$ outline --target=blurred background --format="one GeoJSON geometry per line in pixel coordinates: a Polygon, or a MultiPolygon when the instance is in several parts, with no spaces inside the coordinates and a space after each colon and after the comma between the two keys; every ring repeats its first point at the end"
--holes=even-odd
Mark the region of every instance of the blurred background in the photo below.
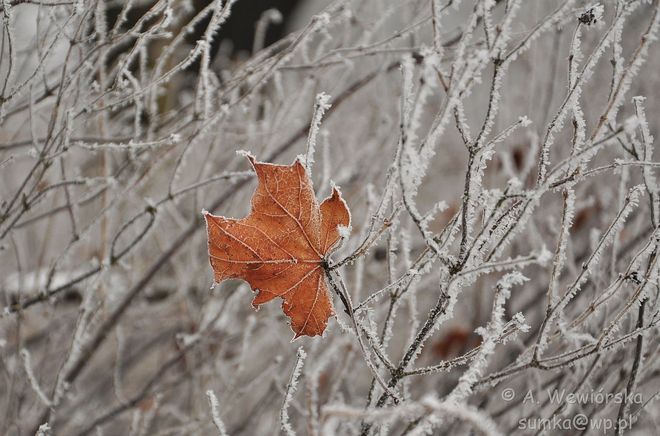
{"type": "MultiPolygon", "coordinates": [[[[639,119],[631,97],[642,96],[650,133],[657,136],[660,57],[654,38],[658,1],[604,2],[604,17],[575,31],[588,1],[404,1],[240,0],[26,1],[6,0],[0,4],[0,311],[0,434],[32,435],[46,422],[57,435],[97,434],[114,435],[217,434],[206,392],[213,391],[228,435],[258,435],[279,432],[282,406],[300,346],[308,353],[297,390],[287,409],[298,434],[361,434],[361,416],[323,414],[324,406],[341,404],[359,411],[381,394],[336,297],[337,316],[323,337],[295,340],[277,301],[253,311],[251,291],[244,282],[230,281],[214,286],[200,210],[235,218],[247,215],[255,183],[246,160],[235,152],[247,149],[261,160],[285,164],[304,152],[316,94],[328,93],[332,104],[322,123],[312,175],[319,199],[330,193],[330,182],[339,185],[352,213],[352,236],[334,256],[338,260],[353,252],[367,235],[398,153],[402,99],[401,59],[412,59],[417,142],[432,126],[456,83],[444,83],[456,66],[469,71],[492,45],[483,18],[476,11],[488,4],[493,32],[507,31],[506,52],[524,46],[503,75],[490,140],[526,115],[533,123],[516,129],[492,150],[475,199],[475,238],[493,199],[514,185],[522,192],[535,186],[539,146],[568,95],[571,56],[578,71],[597,53],[592,75],[586,76],[577,103],[594,154],[580,171],[627,159],[658,162],[652,155],[636,156],[639,119]],[[612,118],[600,122],[618,84],[623,92],[612,118]],[[622,7],[631,9],[611,31],[622,7]],[[597,52],[606,34],[613,42],[597,52]]],[[[449,256],[458,256],[460,235],[456,222],[461,213],[469,156],[460,126],[468,125],[477,137],[488,112],[495,61],[489,61],[459,95],[460,106],[439,138],[416,196],[417,207],[425,212],[444,202],[427,222],[432,235],[459,234],[446,248],[449,256]]],[[[642,167],[633,166],[578,181],[565,267],[557,281],[562,290],[574,280],[615,218],[627,189],[643,182],[642,167]]],[[[355,304],[407,274],[428,244],[404,211],[362,257],[340,270],[355,304]]],[[[459,356],[482,344],[475,330],[491,320],[493,289],[502,271],[490,270],[460,291],[452,316],[435,329],[414,363],[419,368],[459,356]]],[[[440,293],[446,270],[435,264],[423,272],[408,294],[394,305],[387,291],[374,298],[369,315],[374,331],[390,337],[382,345],[398,363],[440,293]]],[[[573,320],[623,273],[654,232],[653,203],[644,197],[600,260],[565,316],[573,320]]],[[[512,364],[534,340],[545,315],[546,292],[553,273],[550,266],[534,261],[519,267],[531,281],[513,292],[505,307],[507,320],[520,311],[533,330],[499,346],[483,376],[512,364]]],[[[563,192],[555,188],[540,198],[525,227],[498,254],[500,260],[555,249],[562,216],[563,192]]],[[[552,416],[557,405],[501,404],[499,388],[484,387],[470,402],[490,415],[503,433],[530,434],[515,428],[520,416],[552,416]]],[[[603,359],[588,383],[595,388],[618,393],[630,378],[634,337],[603,359]]],[[[401,390],[411,401],[449,394],[466,368],[459,368],[407,378],[401,390]]],[[[570,389],[590,370],[591,361],[550,371],[526,371],[511,384],[520,389],[552,383],[570,389]]],[[[572,158],[579,115],[570,113],[555,134],[549,158],[552,166],[572,158]]],[[[658,392],[657,340],[649,335],[638,384],[646,402],[658,392]]],[[[552,350],[560,354],[594,339],[613,314],[608,311],[552,350]]],[[[636,416],[639,434],[653,434],[656,404],[651,400],[636,416]]],[[[583,405],[591,416],[617,416],[618,405],[583,405]]],[[[380,429],[385,434],[409,434],[414,417],[380,429]]],[[[454,422],[437,434],[469,434],[464,425],[454,422]]],[[[657,293],[657,272],[648,270],[649,296],[657,293]]],[[[629,333],[637,318],[628,314],[618,327],[629,333]]],[[[403,202],[397,187],[388,216],[403,202]]],[[[612,311],[629,301],[618,295],[612,311]]],[[[634,295],[634,282],[627,281],[626,295],[634,295]]]]}

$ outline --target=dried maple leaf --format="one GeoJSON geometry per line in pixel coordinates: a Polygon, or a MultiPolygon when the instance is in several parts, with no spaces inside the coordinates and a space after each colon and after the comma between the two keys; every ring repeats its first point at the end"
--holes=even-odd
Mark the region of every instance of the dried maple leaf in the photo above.
{"type": "Polygon", "coordinates": [[[350,226],[350,213],[338,190],[333,188],[332,194],[319,205],[315,197],[311,181],[303,164],[298,159],[291,165],[277,165],[255,161],[253,156],[247,155],[258,177],[258,186],[252,198],[250,215],[242,219],[233,219],[204,213],[207,225],[209,256],[216,282],[231,278],[239,278],[245,280],[257,294],[252,303],[255,308],[277,297],[281,297],[283,311],[291,320],[291,326],[296,338],[303,335],[311,336],[320,335],[324,332],[329,318],[334,312],[325,275],[327,257],[341,239],[340,228],[350,226]]]}

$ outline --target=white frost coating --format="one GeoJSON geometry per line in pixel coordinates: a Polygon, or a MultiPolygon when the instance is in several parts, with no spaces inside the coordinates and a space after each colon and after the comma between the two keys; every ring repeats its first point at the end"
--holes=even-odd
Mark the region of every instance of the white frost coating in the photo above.
{"type": "Polygon", "coordinates": [[[293,371],[288,384],[287,384],[283,403],[280,412],[280,425],[282,430],[289,436],[296,436],[289,420],[288,407],[292,399],[297,387],[298,380],[300,376],[305,359],[307,355],[302,347],[299,347],[297,351],[297,356],[293,371]]]}
{"type": "MultiPolygon", "coordinates": [[[[643,105],[645,98],[640,96],[633,97],[633,103],[635,107],[639,128],[642,143],[640,160],[648,162],[653,162],[653,156],[654,138],[651,134],[647,120],[645,110],[643,105]]],[[[657,226],[660,212],[660,204],[659,191],[653,169],[649,164],[643,167],[643,177],[646,188],[652,198],[652,213],[653,225],[657,226]]]]}
{"type": "Polygon", "coordinates": [[[53,433],[51,433],[51,428],[48,422],[40,425],[35,436],[49,436],[53,433]]]}
{"type": "MultiPolygon", "coordinates": [[[[488,362],[488,358],[494,351],[499,337],[502,333],[504,328],[504,317],[505,313],[504,304],[510,295],[510,291],[513,286],[519,285],[530,280],[518,271],[514,271],[505,275],[497,284],[495,298],[493,304],[492,318],[487,327],[477,329],[477,333],[483,337],[482,343],[479,353],[475,356],[469,368],[463,374],[460,378],[457,385],[447,397],[447,401],[457,403],[466,401],[471,394],[474,386],[486,368],[488,362]]],[[[520,324],[524,324],[524,318],[520,315],[515,318],[520,324]]]]}
{"type": "Polygon", "coordinates": [[[431,221],[436,218],[438,214],[445,212],[449,207],[448,203],[444,200],[441,200],[435,204],[423,218],[422,222],[423,222],[425,226],[431,221]]]}
{"type": "Polygon", "coordinates": [[[508,11],[502,23],[498,25],[499,34],[497,35],[495,43],[493,45],[491,53],[491,57],[503,56],[509,42],[514,34],[512,30],[517,13],[523,3],[523,0],[513,0],[509,2],[507,9],[508,11]]]}
{"type": "Polygon", "coordinates": [[[324,27],[331,23],[331,17],[329,13],[325,12],[318,14],[313,17],[312,20],[316,22],[320,27],[324,27]]]}
{"type": "Polygon", "coordinates": [[[52,405],[52,401],[48,397],[41,387],[33,371],[31,362],[31,358],[30,354],[27,349],[21,349],[20,354],[28,380],[30,385],[44,405],[49,407],[52,405]]]}
{"type": "Polygon", "coordinates": [[[250,158],[254,159],[255,157],[253,153],[249,151],[241,149],[240,149],[236,151],[236,154],[243,157],[250,158]]]}
{"type": "MultiPolygon", "coordinates": [[[[646,61],[648,57],[648,47],[658,40],[658,30],[660,27],[660,14],[657,13],[653,15],[653,20],[650,24],[643,38],[635,57],[629,63],[625,70],[623,66],[626,62],[621,53],[624,50],[619,46],[622,44],[615,44],[615,50],[614,59],[618,74],[619,81],[619,85],[616,89],[614,96],[610,100],[611,108],[607,114],[607,118],[608,122],[613,123],[616,119],[619,110],[625,100],[625,95],[630,88],[634,79],[638,74],[642,66],[646,61]]],[[[623,33],[623,22],[616,28],[618,41],[623,33]]]]}
{"type": "Polygon", "coordinates": [[[535,41],[544,33],[555,27],[561,23],[565,16],[574,6],[577,0],[568,0],[559,7],[556,11],[546,18],[541,21],[539,26],[512,51],[507,56],[505,63],[509,63],[514,61],[523,53],[529,49],[534,41],[535,41]]]}
{"type": "Polygon", "coordinates": [[[213,391],[209,389],[205,392],[208,400],[211,411],[212,416],[212,420],[214,424],[217,429],[220,436],[227,436],[226,428],[220,416],[219,409],[219,403],[217,398],[213,391]]]}
{"type": "MultiPolygon", "coordinates": [[[[619,13],[615,18],[613,23],[607,30],[597,46],[589,56],[581,70],[577,70],[573,62],[572,67],[569,77],[569,90],[559,110],[550,123],[546,132],[541,149],[541,156],[537,180],[539,183],[545,179],[547,172],[547,166],[549,162],[550,150],[555,140],[555,134],[560,131],[564,124],[568,113],[578,104],[583,91],[582,86],[591,78],[595,66],[608,47],[612,44],[616,37],[616,32],[617,26],[625,21],[625,20],[640,3],[636,3],[627,7],[623,7],[619,13]]],[[[571,54],[581,56],[579,48],[580,46],[580,26],[578,26],[575,33],[571,49],[571,54]]]]}
{"type": "MultiPolygon", "coordinates": [[[[586,142],[586,122],[584,114],[579,104],[576,104],[573,108],[573,113],[575,130],[574,135],[574,143],[570,154],[574,155],[581,151],[584,147],[586,142]]],[[[577,166],[583,169],[586,165],[586,161],[582,161],[578,160],[581,164],[577,166]]],[[[571,168],[569,171],[573,170],[571,168]]]]}
{"type": "Polygon", "coordinates": [[[427,396],[420,402],[431,411],[427,419],[420,425],[409,433],[412,436],[431,434],[434,427],[441,423],[443,418],[452,418],[460,420],[467,424],[479,434],[486,436],[499,436],[503,435],[497,427],[497,425],[490,416],[474,407],[466,404],[458,404],[448,400],[441,401],[436,398],[431,396],[427,396]]]}
{"type": "Polygon", "coordinates": [[[523,314],[519,312],[517,312],[512,318],[512,322],[516,325],[519,330],[525,333],[529,331],[532,327],[527,323],[525,318],[523,314]]]}
{"type": "Polygon", "coordinates": [[[623,125],[624,133],[628,136],[634,136],[636,132],[635,132],[637,128],[638,128],[640,124],[639,120],[636,115],[635,117],[634,115],[625,119],[624,123],[623,121],[623,125]]]}
{"type": "Polygon", "coordinates": [[[108,34],[106,15],[106,1],[98,1],[96,4],[96,8],[94,12],[94,16],[95,24],[94,28],[96,32],[96,36],[99,41],[106,41],[108,34]]]}
{"type": "Polygon", "coordinates": [[[520,117],[519,118],[519,123],[520,123],[522,127],[526,127],[532,124],[532,120],[526,116],[522,116],[520,117]]]}
{"type": "Polygon", "coordinates": [[[560,232],[556,254],[553,263],[553,268],[548,293],[551,305],[556,303],[558,281],[566,260],[566,249],[570,234],[570,229],[573,223],[573,219],[575,215],[575,191],[569,187],[565,192],[564,209],[562,219],[562,225],[560,232]]]}
{"type": "Polygon", "coordinates": [[[314,155],[322,119],[325,113],[331,106],[329,102],[331,97],[323,92],[316,95],[314,110],[307,140],[307,149],[304,161],[305,166],[309,174],[311,175],[311,171],[314,161],[314,155]]]}
{"type": "Polygon", "coordinates": [[[336,228],[339,234],[339,236],[343,239],[347,239],[350,237],[351,231],[351,226],[345,226],[341,225],[336,228]]]}
{"type": "Polygon", "coordinates": [[[197,100],[198,107],[202,112],[204,119],[208,119],[213,109],[210,64],[211,58],[210,49],[216,35],[221,26],[227,19],[231,13],[231,9],[236,0],[228,0],[224,3],[220,0],[215,0],[213,14],[203,36],[203,40],[198,41],[198,46],[201,51],[201,63],[199,75],[201,86],[200,90],[202,101],[197,100]]]}
{"type": "MultiPolygon", "coordinates": [[[[422,48],[421,52],[424,57],[422,73],[424,81],[420,86],[414,104],[411,101],[412,111],[406,116],[407,122],[407,135],[409,141],[416,141],[418,137],[418,132],[421,131],[422,123],[422,118],[426,113],[429,99],[437,92],[439,91],[440,85],[437,72],[442,70],[441,61],[441,54],[434,52],[427,48],[422,48]]],[[[410,85],[412,85],[412,76],[410,79],[410,85]]],[[[403,68],[412,68],[407,65],[403,68]]],[[[407,79],[404,78],[404,84],[407,79]]]]}
{"type": "MultiPolygon", "coordinates": [[[[553,304],[552,311],[547,320],[547,326],[541,333],[538,343],[539,352],[543,351],[546,347],[547,343],[547,339],[546,335],[549,331],[549,327],[563,316],[563,311],[568,304],[580,291],[582,286],[591,275],[598,264],[605,248],[611,244],[615,236],[619,233],[633,209],[638,205],[639,197],[644,188],[640,185],[634,187],[629,191],[624,204],[615,218],[603,235],[598,240],[589,258],[583,263],[581,271],[562,296],[553,297],[553,304]],[[554,304],[554,298],[559,300],[554,304]]],[[[555,295],[550,291],[551,295],[555,295]]]]}
{"type": "MultiPolygon", "coordinates": [[[[411,113],[413,108],[414,98],[414,85],[413,81],[414,67],[414,62],[411,56],[408,55],[403,58],[401,66],[403,83],[402,84],[402,89],[403,93],[402,95],[401,118],[403,126],[407,126],[409,122],[411,113]]],[[[409,137],[408,140],[414,141],[414,138],[409,137]]]]}
{"type": "Polygon", "coordinates": [[[74,13],[77,15],[81,15],[84,11],[84,0],[76,0],[74,6],[74,13]]]}
{"type": "Polygon", "coordinates": [[[586,7],[576,15],[578,19],[590,20],[584,23],[589,25],[598,23],[602,21],[604,12],[604,6],[600,3],[594,3],[586,7]]]}
{"type": "MultiPolygon", "coordinates": [[[[491,388],[507,378],[514,387],[538,389],[557,374],[588,387],[618,365],[629,372],[637,337],[652,340],[660,325],[654,292],[658,281],[657,234],[651,236],[660,163],[649,139],[657,124],[651,75],[635,71],[645,57],[651,69],[658,63],[648,52],[658,19],[658,1],[602,1],[607,8],[600,30],[575,18],[593,0],[544,2],[476,0],[453,12],[460,1],[338,0],[338,8],[265,48],[259,41],[267,27],[255,32],[256,53],[234,56],[223,42],[213,59],[206,39],[189,36],[204,30],[223,0],[195,10],[191,0],[157,0],[133,28],[137,0],[120,1],[120,13],[100,46],[94,23],[97,2],[72,1],[41,7],[0,0],[0,25],[4,24],[3,4],[10,4],[14,29],[4,30],[3,77],[12,70],[1,104],[11,118],[0,141],[0,167],[9,169],[6,204],[0,205],[0,249],[9,269],[0,283],[7,304],[0,316],[34,318],[40,331],[55,322],[69,329],[29,352],[40,361],[56,357],[59,365],[34,365],[29,378],[20,352],[7,362],[10,376],[37,379],[60,412],[78,406],[76,414],[58,414],[58,428],[92,426],[107,412],[75,399],[85,394],[84,374],[97,373],[116,386],[104,394],[123,405],[121,366],[98,372],[116,341],[116,362],[123,362],[121,329],[166,334],[163,323],[149,323],[143,313],[166,315],[162,322],[196,320],[188,334],[175,334],[178,350],[189,353],[206,337],[230,337],[233,351],[204,346],[203,377],[224,384],[233,369],[249,379],[238,391],[250,394],[255,386],[279,386],[281,398],[263,403],[265,413],[247,423],[247,433],[283,432],[271,417],[279,414],[292,366],[282,372],[283,355],[292,364],[295,352],[258,359],[261,347],[280,343],[285,326],[276,303],[251,316],[249,285],[230,283],[216,295],[205,293],[210,276],[200,206],[216,204],[214,214],[250,204],[251,185],[232,188],[229,182],[256,176],[244,159],[231,155],[238,144],[273,162],[303,154],[295,164],[315,165],[316,199],[327,198],[332,176],[353,190],[354,233],[330,271],[341,275],[342,295],[352,315],[336,300],[338,323],[330,323],[322,339],[301,339],[310,355],[297,378],[305,382],[287,403],[291,430],[315,435],[359,433],[364,420],[371,436],[409,427],[406,432],[433,431],[433,425],[419,418],[479,434],[489,412],[502,430],[514,427],[520,407],[485,407],[463,422],[457,413],[473,413],[464,403],[444,403],[431,392],[434,384],[454,386],[481,350],[472,333],[457,357],[436,348],[475,305],[485,303],[481,333],[487,338],[494,284],[507,272],[518,270],[533,278],[511,307],[531,318],[507,312],[492,352],[472,388],[482,399],[502,393],[491,388]],[[547,178],[535,184],[540,138],[567,96],[563,126],[555,128],[547,178]],[[148,196],[158,205],[157,238],[135,239],[142,226],[128,227],[134,214],[143,214],[148,196]],[[304,155],[318,91],[330,92],[336,99],[320,120],[317,146],[304,155]],[[607,236],[607,228],[626,203],[629,187],[644,182],[639,208],[607,236]],[[398,405],[376,383],[370,393],[365,362],[388,382],[392,373],[398,405]],[[581,69],[609,31],[611,43],[594,66],[592,80],[580,79],[581,69]],[[63,56],[78,27],[90,50],[63,56]],[[176,311],[179,298],[151,299],[174,291],[203,299],[176,311]],[[136,249],[117,263],[108,262],[114,245],[136,249]],[[537,328],[549,318],[547,330],[519,340],[529,323],[537,328]],[[76,311],[69,296],[85,289],[84,307],[76,311]],[[640,302],[646,300],[642,329],[634,326],[640,302]],[[577,83],[584,93],[573,101],[567,94],[577,83]],[[46,223],[55,239],[37,240],[46,223]],[[616,17],[627,7],[638,7],[625,21],[616,17]],[[570,286],[580,274],[588,277],[579,290],[570,286]],[[103,62],[103,52],[121,54],[113,63],[103,62]],[[22,32],[37,18],[37,35],[22,32]],[[82,262],[94,255],[103,259],[95,267],[82,262]],[[633,87],[650,100],[630,99],[633,87]],[[543,353],[530,361],[537,338],[543,353]],[[257,378],[249,377],[258,362],[265,363],[257,378]],[[122,298],[128,288],[138,292],[136,300],[122,298]],[[602,363],[590,370],[591,351],[602,363]],[[10,43],[19,58],[11,68],[10,43]],[[339,109],[332,124],[326,120],[332,109],[339,109]],[[502,69],[501,85],[491,74],[502,69]],[[53,201],[34,201],[31,192],[53,201]],[[57,371],[63,367],[63,383],[57,383],[57,371]],[[403,58],[404,81],[397,68],[403,58]],[[415,360],[424,347],[425,361],[415,360]],[[424,366],[433,353],[435,365],[424,366]],[[46,47],[57,39],[57,51],[46,47]],[[25,174],[33,162],[37,172],[25,174]]],[[[217,433],[208,401],[200,410],[180,406],[185,399],[173,396],[159,410],[175,419],[184,431],[217,433]]],[[[14,421],[35,433],[48,408],[29,385],[26,393],[33,406],[14,421]]],[[[160,422],[149,428],[151,399],[134,414],[134,435],[167,431],[160,422]]],[[[221,418],[228,419],[245,404],[219,394],[221,418]]],[[[130,425],[132,412],[110,416],[108,426],[130,425]]],[[[206,386],[192,382],[192,397],[206,402],[206,386]]],[[[653,368],[648,357],[640,361],[640,380],[653,368]]],[[[0,332],[0,347],[12,348],[12,339],[0,332]]],[[[176,379],[181,369],[177,364],[166,378],[176,379]]],[[[477,404],[476,393],[465,402],[477,404]]]]}
{"type": "MultiPolygon", "coordinates": [[[[492,418],[484,412],[470,405],[458,404],[440,400],[430,395],[416,401],[408,401],[396,406],[380,408],[369,408],[357,407],[340,403],[332,403],[324,405],[321,410],[322,416],[326,418],[321,434],[326,435],[344,434],[338,431],[338,425],[355,420],[363,420],[370,423],[385,424],[392,424],[397,421],[411,421],[421,416],[434,421],[441,418],[449,418],[461,421],[480,434],[487,436],[500,436],[501,434],[492,418]]],[[[409,434],[425,434],[430,430],[425,420],[420,425],[413,427],[409,434]]]]}

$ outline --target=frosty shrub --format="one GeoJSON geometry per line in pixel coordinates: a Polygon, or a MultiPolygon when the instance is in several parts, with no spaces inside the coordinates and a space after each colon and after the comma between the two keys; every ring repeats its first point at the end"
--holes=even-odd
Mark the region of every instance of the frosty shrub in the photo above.
{"type": "Polygon", "coordinates": [[[660,194],[656,180],[660,161],[653,147],[660,111],[659,1],[609,0],[597,4],[576,0],[357,0],[288,2],[286,14],[267,5],[255,22],[238,27],[251,48],[234,47],[226,28],[236,28],[241,14],[267,2],[252,0],[0,0],[0,435],[212,435],[625,434],[656,434],[660,386],[659,295],[660,194]],[[213,287],[202,209],[229,217],[246,217],[257,180],[240,150],[249,150],[262,161],[288,165],[301,154],[321,199],[337,184],[352,213],[352,228],[341,228],[342,245],[325,264],[336,314],[322,336],[295,339],[277,300],[255,312],[249,304],[254,294],[244,281],[229,280],[213,287]],[[274,26],[287,29],[280,38],[272,38],[274,26]]]}

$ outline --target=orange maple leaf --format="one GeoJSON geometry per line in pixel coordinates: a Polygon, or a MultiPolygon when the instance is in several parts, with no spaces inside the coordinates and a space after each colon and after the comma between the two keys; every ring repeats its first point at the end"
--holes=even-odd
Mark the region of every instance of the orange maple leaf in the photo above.
{"type": "Polygon", "coordinates": [[[231,219],[204,212],[207,225],[209,256],[216,282],[231,278],[244,279],[257,294],[252,303],[255,308],[277,297],[281,297],[283,311],[291,320],[291,327],[296,337],[321,335],[334,312],[325,275],[328,257],[341,238],[340,227],[350,227],[350,213],[339,191],[333,187],[332,194],[319,205],[315,197],[311,181],[303,164],[298,159],[291,165],[279,165],[257,162],[253,156],[247,155],[257,175],[258,185],[252,198],[250,215],[242,219],[231,219]]]}

